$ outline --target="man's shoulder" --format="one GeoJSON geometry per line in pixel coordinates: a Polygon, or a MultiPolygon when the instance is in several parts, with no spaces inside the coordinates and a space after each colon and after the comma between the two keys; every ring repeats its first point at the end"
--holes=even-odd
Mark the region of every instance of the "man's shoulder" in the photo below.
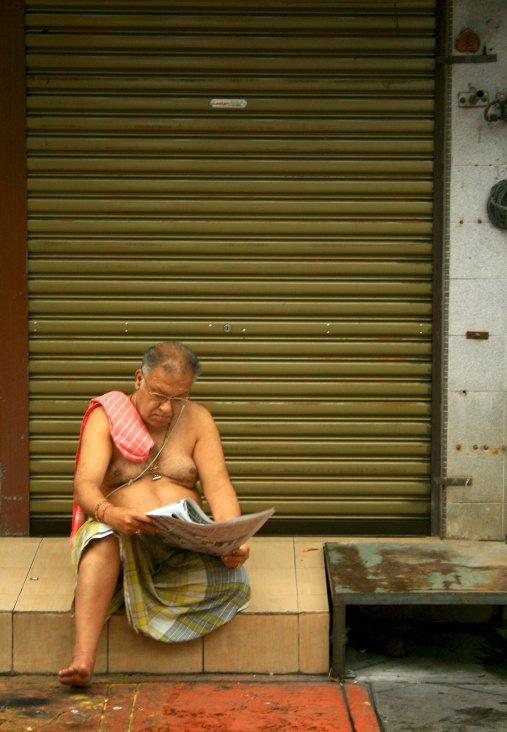
{"type": "Polygon", "coordinates": [[[186,409],[189,421],[194,427],[201,428],[208,428],[215,425],[215,421],[210,411],[205,406],[198,402],[192,401],[187,402],[186,409]]]}
{"type": "Polygon", "coordinates": [[[192,418],[198,419],[209,420],[213,420],[211,412],[203,405],[199,402],[193,400],[189,400],[185,406],[185,410],[189,413],[192,418]]]}
{"type": "Polygon", "coordinates": [[[104,420],[110,421],[112,415],[117,416],[133,408],[128,396],[124,393],[120,391],[111,391],[91,399],[89,406],[84,418],[88,422],[91,418],[95,422],[104,422],[104,420]]]}
{"type": "Polygon", "coordinates": [[[116,410],[119,408],[132,407],[129,397],[125,393],[117,390],[113,390],[93,398],[90,403],[91,406],[98,404],[106,408],[106,411],[110,409],[116,410]]]}
{"type": "Polygon", "coordinates": [[[103,406],[99,403],[97,403],[91,412],[90,411],[87,417],[85,428],[89,431],[97,429],[98,430],[107,428],[109,434],[109,419],[105,410],[103,406]]]}

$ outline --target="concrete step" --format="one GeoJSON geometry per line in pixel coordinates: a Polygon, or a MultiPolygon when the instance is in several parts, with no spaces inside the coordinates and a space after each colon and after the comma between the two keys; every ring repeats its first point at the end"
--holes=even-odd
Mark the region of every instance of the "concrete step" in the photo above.
{"type": "MultiPolygon", "coordinates": [[[[95,673],[139,673],[162,674],[198,673],[327,674],[329,670],[329,635],[330,617],[322,546],[325,539],[312,537],[255,537],[250,541],[251,557],[247,565],[252,587],[252,600],[248,610],[236,616],[231,623],[201,639],[186,643],[169,645],[136,635],[129,626],[124,615],[114,615],[105,626],[101,637],[95,673]]],[[[74,634],[72,608],[74,578],[70,565],[70,550],[67,538],[17,538],[2,537],[0,544],[0,673],[52,674],[71,660],[74,634]]]]}

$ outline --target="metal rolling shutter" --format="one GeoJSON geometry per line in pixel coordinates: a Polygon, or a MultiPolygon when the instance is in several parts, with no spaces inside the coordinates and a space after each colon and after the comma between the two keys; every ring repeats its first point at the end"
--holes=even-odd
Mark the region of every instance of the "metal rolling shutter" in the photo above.
{"type": "Polygon", "coordinates": [[[433,89],[435,0],[303,2],[178,2],[117,0],[31,0],[26,3],[28,110],[31,444],[31,526],[46,531],[71,515],[73,461],[80,421],[90,397],[116,387],[128,392],[143,349],[163,339],[179,338],[200,354],[204,370],[194,395],[211,409],[221,430],[230,471],[246,513],[273,505],[295,534],[312,528],[306,520],[325,520],[336,530],[401,526],[406,534],[428,528],[430,503],[433,89]]]}

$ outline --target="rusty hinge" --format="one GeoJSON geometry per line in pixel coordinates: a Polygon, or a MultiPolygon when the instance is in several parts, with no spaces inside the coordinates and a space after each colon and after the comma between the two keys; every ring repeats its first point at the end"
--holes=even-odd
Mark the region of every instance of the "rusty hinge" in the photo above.
{"type": "Polygon", "coordinates": [[[472,485],[472,478],[453,478],[447,477],[443,478],[439,477],[435,479],[436,485],[446,486],[458,486],[467,487],[472,485]]]}

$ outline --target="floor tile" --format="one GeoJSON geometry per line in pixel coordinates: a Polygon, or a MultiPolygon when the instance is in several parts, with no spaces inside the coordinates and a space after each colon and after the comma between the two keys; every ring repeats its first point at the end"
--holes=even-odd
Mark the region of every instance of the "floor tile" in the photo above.
{"type": "Polygon", "coordinates": [[[0,537],[0,569],[5,568],[24,568],[28,571],[33,561],[38,547],[42,540],[40,538],[24,537],[0,537]]]}
{"type": "Polygon", "coordinates": [[[304,567],[298,566],[296,571],[297,589],[299,596],[319,595],[327,593],[326,573],[324,567],[304,567]]]}
{"type": "Polygon", "coordinates": [[[71,548],[67,537],[52,537],[42,539],[41,543],[38,549],[33,563],[32,570],[37,572],[42,567],[62,568],[66,569],[71,567],[71,548]]]}
{"type": "MultiPolygon", "coordinates": [[[[13,616],[13,670],[17,673],[56,673],[61,668],[66,666],[71,662],[74,643],[74,619],[70,613],[15,612],[13,616]]],[[[101,673],[106,671],[106,634],[103,630],[99,644],[95,672],[101,673]]]]}
{"type": "Polygon", "coordinates": [[[308,568],[315,567],[324,567],[323,543],[324,541],[321,537],[315,538],[309,537],[311,538],[296,537],[294,540],[295,558],[296,567],[304,567],[308,568]]]}
{"type": "Polygon", "coordinates": [[[303,613],[299,615],[299,670],[302,673],[315,674],[328,674],[330,667],[330,618],[329,613],[303,613]]]}
{"type": "Polygon", "coordinates": [[[284,614],[248,615],[240,613],[228,625],[204,637],[204,672],[209,673],[217,672],[286,673],[294,673],[298,671],[298,616],[294,614],[284,614]]]}
{"type": "Polygon", "coordinates": [[[255,537],[250,542],[251,554],[246,566],[247,570],[260,568],[265,569],[290,568],[294,568],[294,547],[292,537],[255,537]]]}
{"type": "Polygon", "coordinates": [[[314,595],[298,595],[298,611],[301,613],[311,613],[315,612],[320,613],[325,612],[329,612],[329,600],[327,592],[326,594],[314,595]]]}
{"type": "MultiPolygon", "coordinates": [[[[311,549],[311,553],[300,555],[301,559],[296,565],[296,573],[298,597],[298,608],[299,612],[328,612],[329,608],[326,575],[322,552],[311,549]]],[[[301,548],[306,544],[300,544],[301,548]]]]}
{"type": "Polygon", "coordinates": [[[261,593],[253,589],[252,594],[252,598],[249,607],[244,611],[246,614],[279,613],[297,613],[298,609],[298,598],[297,594],[285,595],[265,593],[261,593]]]}
{"type": "Polygon", "coordinates": [[[126,616],[117,615],[110,618],[109,623],[109,673],[117,673],[201,673],[203,666],[203,660],[202,639],[183,643],[165,643],[136,634],[128,624],[126,616]]]}
{"type": "Polygon", "coordinates": [[[0,612],[0,673],[7,673],[11,671],[12,667],[12,612],[0,612]]]}
{"type": "Polygon", "coordinates": [[[20,595],[28,572],[28,568],[0,568],[0,611],[6,611],[13,610],[20,595]]]}
{"type": "Polygon", "coordinates": [[[287,569],[263,569],[249,570],[249,576],[252,588],[252,600],[248,612],[288,612],[297,611],[297,590],[295,573],[293,568],[287,569]]]}
{"type": "Polygon", "coordinates": [[[33,611],[44,612],[67,612],[71,609],[74,595],[74,574],[71,568],[53,567],[44,567],[39,559],[38,568],[33,567],[27,578],[15,607],[16,612],[28,612],[33,611]]]}

